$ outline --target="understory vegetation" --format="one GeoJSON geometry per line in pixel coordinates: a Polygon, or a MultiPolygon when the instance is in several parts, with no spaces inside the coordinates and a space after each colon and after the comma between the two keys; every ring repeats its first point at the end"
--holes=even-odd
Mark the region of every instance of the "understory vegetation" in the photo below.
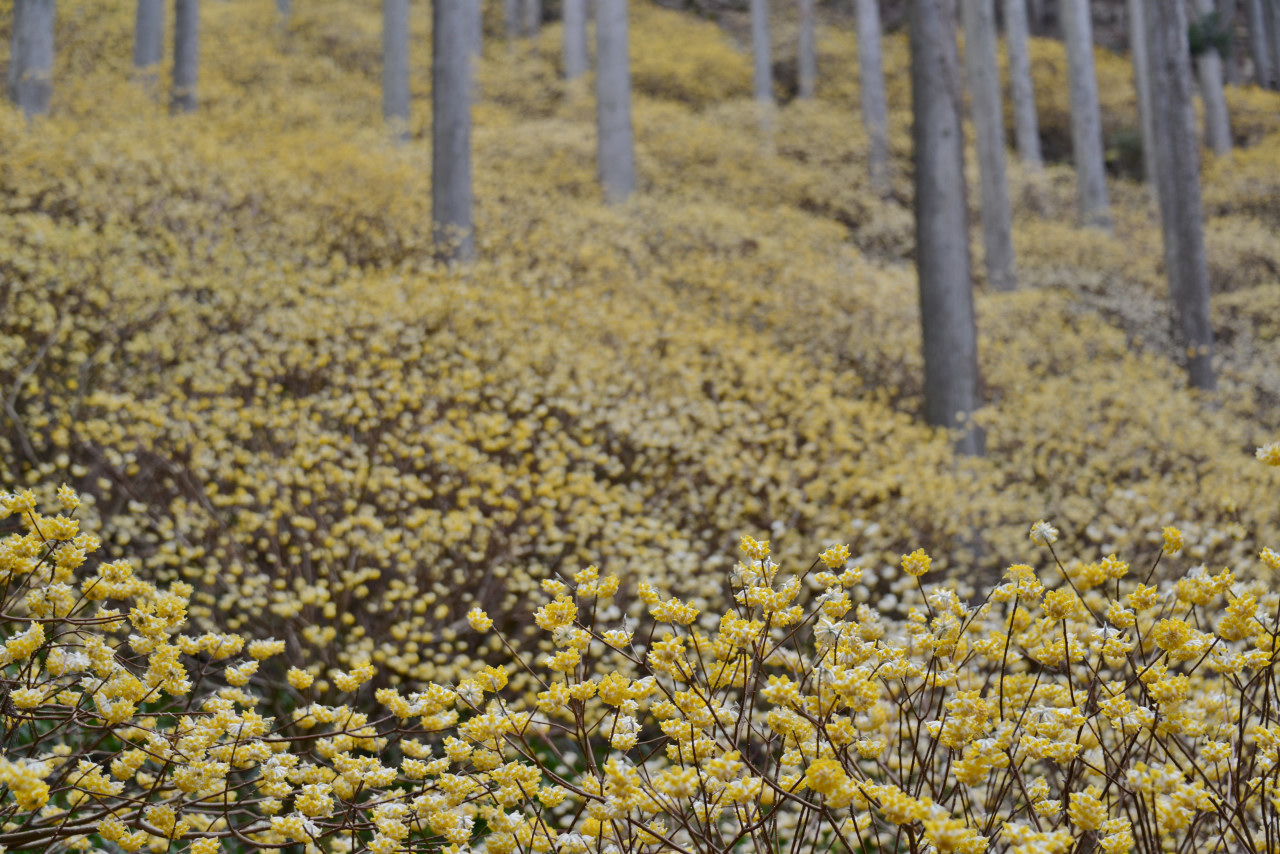
{"type": "MultiPolygon", "coordinates": [[[[199,112],[173,118],[130,72],[132,14],[120,4],[61,0],[53,113],[32,123],[0,104],[0,483],[14,530],[0,545],[5,737],[0,762],[0,842],[11,850],[239,850],[295,844],[343,850],[632,851],[792,850],[977,851],[1275,850],[1279,735],[1273,663],[1280,561],[1280,347],[1280,94],[1227,88],[1238,150],[1203,167],[1220,391],[1212,398],[1187,390],[1165,291],[1158,215],[1147,189],[1123,176],[1136,115],[1129,63],[1100,49],[1097,68],[1115,177],[1111,233],[1077,227],[1070,165],[1010,173],[1020,289],[1004,295],[976,286],[987,455],[965,459],[920,418],[922,366],[911,213],[909,80],[905,35],[884,42],[895,166],[893,195],[879,199],[867,182],[852,31],[820,29],[818,99],[781,106],[761,130],[748,57],[712,24],[636,0],[631,29],[639,194],[624,207],[605,207],[596,184],[593,99],[559,76],[559,28],[509,47],[493,3],[473,114],[477,262],[453,267],[435,261],[430,214],[429,56],[414,52],[412,140],[398,146],[380,123],[378,4],[309,0],[282,29],[272,3],[205,3],[199,112]]],[[[1033,66],[1047,154],[1070,139],[1062,45],[1033,40],[1033,66]]],[[[429,16],[414,7],[414,45],[429,45],[429,16]]]]}

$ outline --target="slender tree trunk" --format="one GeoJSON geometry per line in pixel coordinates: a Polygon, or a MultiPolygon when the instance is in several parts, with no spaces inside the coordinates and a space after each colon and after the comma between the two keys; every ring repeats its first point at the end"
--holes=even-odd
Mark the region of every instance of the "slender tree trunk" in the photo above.
{"type": "Polygon", "coordinates": [[[1152,91],[1156,120],[1156,161],[1166,269],[1172,301],[1182,341],[1188,355],[1188,370],[1191,386],[1212,391],[1216,383],[1211,361],[1213,336],[1210,320],[1210,296],[1204,238],[1199,171],[1199,151],[1193,102],[1193,87],[1187,35],[1187,21],[1181,0],[1149,0],[1147,20],[1152,91]]]}
{"type": "Polygon", "coordinates": [[[522,0],[504,0],[504,29],[508,41],[512,41],[520,36],[522,0]]]}
{"type": "Polygon", "coordinates": [[[1137,93],[1142,144],[1144,176],[1146,181],[1152,188],[1156,188],[1156,162],[1154,153],[1155,137],[1155,125],[1150,78],[1150,66],[1147,47],[1146,0],[1128,0],[1129,18],[1129,37],[1131,57],[1134,73],[1135,89],[1137,93]]]}
{"type": "Polygon", "coordinates": [[[627,0],[596,0],[597,69],[596,76],[598,148],[598,170],[606,201],[613,205],[625,202],[635,190],[636,176],[631,107],[631,83],[630,76],[628,6],[627,0]]]}
{"type": "Polygon", "coordinates": [[[1274,68],[1267,33],[1266,18],[1262,5],[1267,0],[1245,0],[1248,33],[1254,69],[1254,81],[1259,87],[1272,88],[1274,68]]]}
{"type": "Polygon", "coordinates": [[[1078,188],[1079,214],[1083,224],[1110,228],[1109,201],[1105,175],[1104,154],[1091,22],[1088,0],[1063,0],[1059,12],[1067,49],[1073,152],[1078,188]]]}
{"type": "Polygon", "coordinates": [[[868,165],[871,188],[880,196],[887,196],[891,190],[887,102],[882,58],[881,29],[878,0],[855,0],[857,23],[857,39],[861,109],[863,121],[868,138],[868,165]]]}
{"type": "Polygon", "coordinates": [[[772,55],[768,0],[750,0],[750,5],[754,63],[754,97],[759,102],[772,105],[774,101],[772,67],[772,55]]]}
{"type": "MultiPolygon", "coordinates": [[[[1206,146],[1220,157],[1230,152],[1232,145],[1228,110],[1225,96],[1223,74],[1223,58],[1215,47],[1210,47],[1195,58],[1204,109],[1204,137],[1206,146]]],[[[1214,0],[1196,0],[1195,5],[1200,16],[1209,16],[1215,12],[1214,0]]]]}
{"type": "Polygon", "coordinates": [[[522,24],[523,34],[529,38],[536,38],[540,33],[542,18],[542,5],[541,0],[522,0],[523,5],[522,12],[523,19],[522,24]]]}
{"type": "Polygon", "coordinates": [[[993,0],[960,0],[965,41],[965,72],[970,94],[971,117],[975,127],[980,174],[981,214],[988,285],[996,290],[1007,291],[1017,287],[1011,229],[1011,211],[1006,174],[1004,120],[996,50],[996,30],[993,0]]]}
{"type": "MultiPolygon", "coordinates": [[[[1227,33],[1235,35],[1237,22],[1237,5],[1236,0],[1216,0],[1215,7],[1220,20],[1227,33]]],[[[1234,38],[1232,38],[1232,48],[1223,58],[1224,79],[1227,85],[1240,85],[1240,70],[1237,53],[1234,48],[1234,38]]]]}
{"type": "Polygon", "coordinates": [[[1047,35],[1048,27],[1048,17],[1046,9],[1046,0],[1029,0],[1029,29],[1031,34],[1038,37],[1043,37],[1047,35]]]}
{"type": "Polygon", "coordinates": [[[1029,53],[1029,35],[1026,0],[1005,0],[1004,7],[1006,39],[1017,148],[1023,164],[1038,171],[1043,165],[1038,126],[1038,120],[1029,53]]]}
{"type": "Polygon", "coordinates": [[[814,16],[814,0],[799,0],[798,65],[798,98],[811,100],[814,96],[817,76],[815,23],[814,16]]]}
{"type": "Polygon", "coordinates": [[[278,12],[284,22],[287,24],[291,17],[292,9],[292,0],[276,0],[278,12]]]}
{"type": "Polygon", "coordinates": [[[563,59],[565,78],[571,81],[579,78],[589,71],[588,34],[587,19],[587,0],[563,0],[562,5],[563,39],[563,59]]]}
{"type": "Polygon", "coordinates": [[[52,91],[52,75],[54,59],[54,28],[56,12],[55,0],[14,0],[11,48],[7,84],[9,98],[23,111],[27,119],[48,112],[52,91]]]}
{"type": "Polygon", "coordinates": [[[1280,3],[1275,0],[1262,0],[1264,12],[1264,18],[1268,35],[1268,52],[1271,60],[1270,67],[1272,88],[1280,91],[1280,3]]]}
{"type": "Polygon", "coordinates": [[[410,138],[409,37],[410,0],[383,0],[383,45],[382,102],[384,120],[397,140],[403,142],[410,138]]]}
{"type": "Polygon", "coordinates": [[[914,123],[913,130],[915,174],[916,262],[919,281],[925,374],[925,408],[927,421],[935,426],[967,430],[957,445],[958,452],[979,456],[984,450],[983,433],[966,418],[980,405],[977,342],[971,280],[963,154],[961,74],[948,0],[910,0],[910,41],[914,123]]]}
{"type": "Polygon", "coordinates": [[[475,257],[471,163],[471,95],[472,59],[470,49],[471,14],[466,4],[457,0],[434,0],[432,38],[432,173],[433,217],[436,243],[441,256],[453,260],[469,261],[475,257]]]}
{"type": "Polygon", "coordinates": [[[136,6],[133,61],[136,76],[144,85],[150,94],[155,95],[158,87],[159,77],[159,68],[163,60],[164,20],[164,0],[137,0],[136,6]]]}
{"type": "MultiPolygon", "coordinates": [[[[477,62],[482,56],[484,48],[484,29],[483,0],[468,0],[471,10],[472,30],[471,53],[477,62]]],[[[473,77],[476,78],[473,65],[473,77]]],[[[476,82],[474,78],[473,86],[476,82]]]]}
{"type": "Polygon", "coordinates": [[[197,107],[197,91],[199,60],[199,0],[174,0],[174,57],[172,75],[171,112],[194,112],[197,107]]]}

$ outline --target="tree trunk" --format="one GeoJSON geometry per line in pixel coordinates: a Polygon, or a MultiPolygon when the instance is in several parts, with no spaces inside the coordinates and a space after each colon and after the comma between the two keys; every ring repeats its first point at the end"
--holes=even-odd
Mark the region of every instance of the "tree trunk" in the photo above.
{"type": "Polygon", "coordinates": [[[521,16],[522,0],[504,0],[504,28],[507,39],[511,41],[519,37],[521,28],[521,16]]]}
{"type": "Polygon", "coordinates": [[[287,24],[291,16],[292,8],[292,0],[276,0],[277,9],[279,14],[285,23],[287,24]]]}
{"type": "Polygon", "coordinates": [[[1038,126],[1038,120],[1029,53],[1029,35],[1026,0],[1005,0],[1004,8],[1011,95],[1013,107],[1017,148],[1023,164],[1038,171],[1043,165],[1038,126]]]}
{"type": "Polygon", "coordinates": [[[1270,67],[1272,88],[1280,91],[1280,3],[1275,0],[1262,0],[1264,11],[1264,18],[1268,35],[1268,52],[1271,59],[1270,67]]]}
{"type": "Polygon", "coordinates": [[[522,14],[523,19],[522,24],[523,34],[529,38],[536,38],[540,33],[542,18],[542,5],[541,0],[522,0],[523,5],[522,14]]]}
{"type": "Polygon", "coordinates": [[[965,72],[970,94],[971,117],[975,127],[980,174],[981,215],[984,243],[987,284],[995,290],[1008,291],[1017,287],[1011,229],[1011,211],[1006,174],[1004,120],[996,50],[996,30],[993,0],[960,0],[965,44],[965,72]]]}
{"type": "Polygon", "coordinates": [[[409,35],[409,0],[383,0],[383,116],[394,137],[402,143],[410,138],[409,35]]]}
{"type": "Polygon", "coordinates": [[[1088,0],[1063,0],[1059,12],[1067,50],[1073,153],[1078,189],[1079,214],[1082,224],[1110,228],[1108,189],[1106,185],[1102,131],[1094,57],[1091,19],[1088,0]]]}
{"type": "Polygon", "coordinates": [[[1267,34],[1266,17],[1262,5],[1267,0],[1245,0],[1247,20],[1247,26],[1254,69],[1254,80],[1256,85],[1266,88],[1273,88],[1274,68],[1267,34]]]}
{"type": "MultiPolygon", "coordinates": [[[[1195,58],[1204,109],[1204,137],[1206,146],[1216,155],[1221,156],[1230,152],[1232,145],[1228,110],[1225,96],[1223,74],[1223,58],[1215,47],[1210,47],[1195,58]]],[[[1203,17],[1216,13],[1214,0],[1196,0],[1197,11],[1203,17]]]]}
{"type": "Polygon", "coordinates": [[[471,13],[466,4],[457,0],[434,0],[432,38],[432,173],[433,217],[437,250],[442,257],[452,260],[470,261],[475,255],[471,169],[471,95],[472,59],[470,49],[471,13]]]}
{"type": "Polygon", "coordinates": [[[872,190],[882,197],[887,196],[891,190],[887,102],[882,58],[881,29],[878,0],[855,0],[857,21],[857,43],[861,107],[862,116],[868,139],[868,166],[872,190]]]}
{"type": "Polygon", "coordinates": [[[975,456],[984,453],[984,434],[967,417],[980,405],[977,342],[971,283],[961,113],[960,68],[948,0],[910,0],[910,41],[914,123],[913,130],[915,177],[916,263],[918,272],[925,371],[925,408],[927,421],[935,426],[967,430],[957,444],[958,452],[975,456]]]}
{"type": "Polygon", "coordinates": [[[1146,181],[1153,189],[1157,186],[1156,163],[1154,152],[1155,138],[1155,119],[1153,108],[1150,78],[1150,64],[1148,56],[1145,0],[1128,0],[1129,18],[1129,37],[1131,57],[1134,71],[1135,89],[1137,93],[1142,144],[1144,176],[1146,181]]]}
{"type": "Polygon", "coordinates": [[[20,108],[27,119],[48,112],[52,91],[52,75],[54,59],[54,27],[56,11],[55,0],[15,0],[11,38],[11,48],[7,86],[10,99],[20,108]]]}
{"type": "Polygon", "coordinates": [[[628,0],[597,0],[596,11],[597,61],[596,84],[599,176],[607,203],[614,204],[625,202],[635,190],[636,177],[631,108],[631,85],[629,63],[628,0]]]}
{"type": "Polygon", "coordinates": [[[1233,34],[1232,42],[1233,47],[1223,59],[1223,71],[1226,84],[1236,86],[1240,85],[1240,70],[1237,53],[1234,49],[1234,37],[1237,27],[1237,5],[1236,0],[1216,0],[1215,8],[1221,22],[1227,33],[1233,34]]]}
{"type": "Polygon", "coordinates": [[[1199,152],[1193,103],[1193,87],[1187,36],[1187,21],[1181,0],[1148,0],[1147,19],[1153,104],[1156,108],[1156,158],[1166,273],[1181,339],[1189,358],[1187,365],[1191,386],[1211,391],[1217,386],[1211,362],[1213,335],[1210,320],[1210,296],[1204,238],[1199,169],[1199,152]]]}
{"type": "Polygon", "coordinates": [[[133,60],[134,69],[138,77],[144,83],[151,94],[155,94],[158,82],[158,70],[163,60],[164,20],[164,0],[137,0],[136,7],[133,60]]]}
{"type": "Polygon", "coordinates": [[[199,59],[199,0],[174,0],[174,55],[172,75],[171,112],[194,112],[197,107],[197,90],[199,59]]]}
{"type": "MultiPolygon", "coordinates": [[[[471,44],[471,54],[477,61],[483,56],[484,44],[484,27],[483,0],[469,0],[471,15],[471,27],[472,31],[471,44]]],[[[473,66],[473,86],[476,83],[473,66]]]]}
{"type": "Polygon", "coordinates": [[[772,105],[774,101],[772,67],[772,56],[768,0],[750,0],[751,23],[754,60],[754,97],[759,102],[772,105]]]}
{"type": "Polygon", "coordinates": [[[587,0],[563,0],[562,5],[563,39],[563,59],[565,78],[571,81],[579,78],[589,71],[588,34],[587,19],[587,0]]]}
{"type": "Polygon", "coordinates": [[[798,65],[798,97],[805,100],[814,98],[817,72],[816,57],[816,41],[814,11],[814,0],[799,0],[798,65]]]}

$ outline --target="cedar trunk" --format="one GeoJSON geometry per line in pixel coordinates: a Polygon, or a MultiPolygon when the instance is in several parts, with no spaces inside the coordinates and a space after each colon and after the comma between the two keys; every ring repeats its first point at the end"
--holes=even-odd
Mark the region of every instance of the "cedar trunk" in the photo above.
{"type": "Polygon", "coordinates": [[[612,204],[622,203],[634,192],[636,179],[631,107],[629,56],[628,0],[596,0],[597,63],[596,84],[597,104],[598,162],[599,176],[606,200],[612,204]]]}
{"type": "Polygon", "coordinates": [[[1079,214],[1082,223],[1106,228],[1110,227],[1108,189],[1106,185],[1101,120],[1095,67],[1091,17],[1088,0],[1063,0],[1060,7],[1061,24],[1067,49],[1073,152],[1077,182],[1079,214]]]}
{"type": "Polygon", "coordinates": [[[1038,121],[1029,52],[1029,33],[1026,0],[1005,0],[1004,8],[1011,95],[1015,124],[1016,144],[1022,163],[1036,171],[1044,166],[1038,128],[1038,121]]]}
{"type": "Polygon", "coordinates": [[[52,76],[54,57],[54,26],[56,11],[55,0],[15,0],[7,84],[9,98],[20,108],[28,119],[48,112],[52,91],[52,76]]]}
{"type": "Polygon", "coordinates": [[[563,33],[563,61],[566,80],[574,80],[584,75],[589,69],[587,13],[587,0],[563,0],[562,5],[563,33]]]}
{"type": "Polygon", "coordinates": [[[772,56],[768,0],[750,0],[750,7],[754,63],[753,90],[755,99],[760,103],[772,104],[774,99],[773,91],[772,56]]]}
{"type": "Polygon", "coordinates": [[[1150,65],[1147,46],[1146,15],[1145,0],[1128,0],[1129,18],[1129,36],[1131,59],[1134,70],[1135,89],[1137,93],[1142,144],[1144,175],[1145,179],[1152,188],[1156,187],[1155,129],[1150,77],[1150,65]]]}
{"type": "Polygon", "coordinates": [[[466,4],[457,0],[436,0],[433,4],[432,53],[432,173],[433,215],[436,242],[440,256],[453,260],[470,261],[475,255],[471,169],[471,75],[472,57],[470,49],[471,13],[466,4]]]}
{"type": "Polygon", "coordinates": [[[383,51],[382,104],[384,120],[398,141],[408,141],[410,134],[409,125],[410,115],[409,58],[409,0],[383,0],[383,51]]]}
{"type": "Polygon", "coordinates": [[[868,141],[868,166],[870,181],[873,191],[882,197],[888,195],[891,189],[890,172],[890,153],[888,133],[888,114],[881,40],[881,25],[877,0],[855,0],[857,21],[857,39],[861,110],[868,141]]]}
{"type": "Polygon", "coordinates": [[[797,59],[798,69],[798,97],[802,99],[813,99],[815,92],[817,71],[816,60],[816,41],[814,11],[814,0],[798,0],[799,22],[797,59]]]}
{"type": "Polygon", "coordinates": [[[170,112],[193,112],[197,107],[197,91],[199,60],[199,0],[174,0],[174,55],[170,112]]]}

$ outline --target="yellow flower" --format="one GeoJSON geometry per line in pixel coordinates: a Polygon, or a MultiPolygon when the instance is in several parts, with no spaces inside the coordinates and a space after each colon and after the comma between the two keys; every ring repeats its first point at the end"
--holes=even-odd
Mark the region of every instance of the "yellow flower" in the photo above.
{"type": "Polygon", "coordinates": [[[298,690],[302,690],[310,687],[314,679],[313,674],[296,667],[290,667],[286,675],[288,683],[294,688],[298,690]]]}
{"type": "Polygon", "coordinates": [[[1256,455],[1258,459],[1271,466],[1280,466],[1280,442],[1272,442],[1270,444],[1257,448],[1256,455]]]}
{"type": "Polygon", "coordinates": [[[907,555],[902,555],[901,566],[907,575],[918,578],[928,572],[931,564],[931,559],[923,549],[919,549],[907,555]]]}
{"type": "Polygon", "coordinates": [[[1180,530],[1175,527],[1170,526],[1163,529],[1163,552],[1170,555],[1178,553],[1184,547],[1184,540],[1183,535],[1180,530]]]}
{"type": "Polygon", "coordinates": [[[829,570],[837,570],[844,566],[850,556],[850,552],[847,545],[839,544],[841,545],[833,545],[820,554],[819,558],[823,564],[827,566],[829,570]]]}
{"type": "Polygon", "coordinates": [[[468,622],[473,629],[478,632],[486,632],[493,627],[493,622],[485,612],[478,607],[470,609],[466,616],[468,622]]]}
{"type": "Polygon", "coordinates": [[[770,552],[770,544],[768,540],[762,541],[758,541],[749,536],[745,535],[741,538],[740,548],[749,559],[754,560],[763,560],[769,556],[770,552]]]}
{"type": "Polygon", "coordinates": [[[1031,526],[1029,534],[1031,541],[1037,545],[1044,546],[1048,546],[1057,541],[1059,531],[1047,522],[1043,520],[1040,520],[1031,526]]]}
{"type": "Polygon", "coordinates": [[[1042,605],[1045,615],[1056,622],[1067,619],[1074,615],[1080,605],[1080,601],[1073,590],[1067,589],[1050,591],[1045,595],[1042,605]]]}

